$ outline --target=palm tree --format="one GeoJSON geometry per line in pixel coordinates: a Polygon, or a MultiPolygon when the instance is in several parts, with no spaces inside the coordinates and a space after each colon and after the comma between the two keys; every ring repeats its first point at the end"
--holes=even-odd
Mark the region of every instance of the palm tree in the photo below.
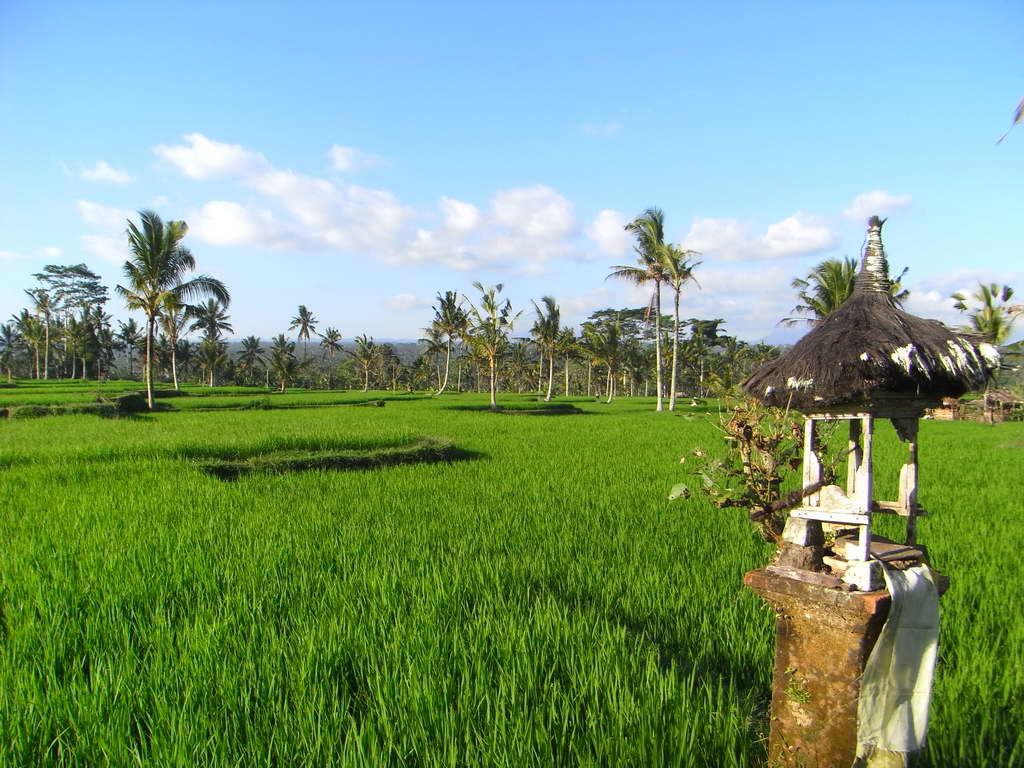
{"type": "Polygon", "coordinates": [[[616,380],[621,367],[622,358],[621,329],[618,317],[597,325],[586,323],[583,330],[588,346],[596,360],[606,366],[607,372],[607,403],[611,403],[616,392],[616,380]]]}
{"type": "Polygon", "coordinates": [[[226,344],[210,336],[205,336],[197,348],[197,358],[200,368],[207,373],[207,386],[214,387],[215,372],[227,363],[228,357],[226,350],[226,344]]]}
{"type": "Polygon", "coordinates": [[[431,307],[435,313],[433,325],[446,341],[446,351],[444,377],[440,387],[436,395],[443,394],[448,384],[452,346],[455,340],[465,335],[469,320],[468,314],[462,306],[462,301],[454,291],[446,291],[443,295],[439,292],[436,297],[438,302],[437,306],[431,307]]]}
{"type": "Polygon", "coordinates": [[[333,359],[343,349],[341,345],[342,335],[338,329],[329,326],[322,335],[320,345],[323,349],[325,355],[333,359]]]}
{"type": "Polygon", "coordinates": [[[31,314],[27,309],[23,309],[18,315],[12,316],[11,320],[16,330],[21,343],[24,347],[32,352],[34,360],[34,372],[36,380],[40,378],[40,347],[43,342],[44,330],[42,324],[37,317],[31,314]]]}
{"type": "Polygon", "coordinates": [[[281,392],[285,391],[289,383],[295,379],[307,365],[308,361],[298,361],[294,355],[295,343],[288,340],[283,333],[275,337],[272,342],[270,371],[274,376],[281,392]]]}
{"type": "Polygon", "coordinates": [[[969,325],[967,329],[985,338],[987,342],[995,346],[1003,346],[1010,336],[1014,324],[1020,312],[1019,308],[1008,304],[1014,293],[1013,287],[992,283],[987,285],[979,283],[979,290],[968,296],[962,292],[954,293],[951,298],[957,300],[953,307],[968,314],[969,325]],[[968,304],[968,298],[972,299],[977,306],[972,309],[968,304]]]}
{"type": "Polygon", "coordinates": [[[171,293],[181,301],[209,294],[226,305],[230,300],[230,293],[221,281],[203,274],[183,282],[184,276],[195,269],[195,260],[190,251],[180,244],[188,229],[184,221],[170,221],[165,224],[154,211],[140,211],[141,231],[132,221],[128,220],[127,233],[132,256],[123,266],[127,287],[117,285],[116,290],[124,298],[129,309],[142,311],[146,317],[146,379],[148,408],[153,408],[152,368],[154,335],[157,317],[165,296],[171,293]]]}
{"type": "Polygon", "coordinates": [[[568,397],[570,393],[570,360],[577,354],[579,347],[579,342],[572,328],[566,326],[560,332],[557,338],[555,350],[564,358],[564,396],[568,397]]]}
{"type": "MultiPolygon", "coordinates": [[[[784,319],[779,323],[787,328],[802,323],[815,325],[833,312],[848,299],[853,290],[857,272],[857,261],[847,257],[842,259],[827,259],[818,264],[803,278],[795,278],[790,285],[798,291],[798,304],[791,310],[795,315],[784,319]]],[[[897,278],[890,283],[890,294],[899,307],[909,294],[909,290],[902,289],[901,280],[907,271],[906,267],[897,278]]]]}
{"type": "Polygon", "coordinates": [[[264,364],[264,350],[261,346],[259,337],[251,335],[241,340],[241,348],[236,354],[236,359],[239,367],[246,376],[246,380],[250,382],[254,381],[254,374],[257,368],[264,364]]]}
{"type": "Polygon", "coordinates": [[[233,333],[234,329],[230,323],[225,304],[216,299],[209,299],[206,303],[188,307],[188,319],[193,320],[189,327],[188,332],[201,331],[205,337],[217,341],[221,340],[223,333],[233,333]]]}
{"type": "Polygon", "coordinates": [[[543,310],[536,302],[532,302],[534,306],[537,318],[531,329],[531,334],[541,351],[543,367],[543,357],[547,354],[548,364],[548,385],[545,402],[551,401],[553,389],[554,359],[560,331],[560,310],[554,298],[549,295],[542,297],[543,310]]]}
{"type": "Polygon", "coordinates": [[[297,316],[292,319],[288,330],[298,330],[297,336],[299,340],[304,342],[304,359],[308,359],[308,341],[311,335],[316,335],[316,326],[318,321],[311,311],[308,310],[305,305],[299,305],[297,316]]]}
{"type": "Polygon", "coordinates": [[[13,365],[20,339],[16,329],[13,323],[0,324],[0,366],[5,367],[7,374],[7,379],[9,383],[13,380],[13,365]]]}
{"type": "Polygon", "coordinates": [[[625,229],[633,234],[637,242],[634,248],[638,256],[638,266],[621,265],[610,267],[613,271],[607,276],[623,279],[638,285],[653,284],[653,309],[655,313],[655,336],[657,383],[657,398],[656,411],[663,411],[663,363],[661,349],[661,285],[665,279],[662,252],[664,248],[664,213],[658,208],[650,208],[627,225],[625,229]]]}
{"type": "Polygon", "coordinates": [[[364,334],[355,338],[356,349],[354,352],[346,350],[363,369],[364,377],[364,392],[368,391],[369,387],[369,374],[371,366],[378,361],[379,349],[372,337],[368,337],[364,334]]]}
{"type": "Polygon", "coordinates": [[[501,302],[498,297],[504,286],[500,283],[485,289],[481,283],[477,281],[472,284],[481,294],[479,309],[467,297],[466,300],[470,307],[472,334],[488,361],[490,385],[490,408],[496,411],[497,360],[508,342],[508,336],[521,312],[513,314],[510,301],[501,302]]]}
{"type": "Polygon", "coordinates": [[[435,395],[439,393],[442,385],[442,378],[440,362],[441,354],[446,351],[446,346],[444,342],[444,334],[434,323],[432,325],[424,329],[425,336],[420,338],[418,342],[424,345],[424,357],[429,357],[433,362],[436,380],[436,390],[435,395]]]}
{"type": "Polygon", "coordinates": [[[693,271],[701,262],[691,260],[698,252],[684,249],[676,245],[667,245],[662,252],[665,280],[672,288],[674,292],[674,318],[672,347],[671,382],[670,386],[669,411],[675,410],[677,393],[679,335],[680,329],[679,310],[681,291],[687,282],[697,282],[693,275],[693,271]]]}
{"type": "Polygon", "coordinates": [[[142,335],[142,330],[132,317],[127,323],[119,322],[119,329],[117,333],[117,338],[126,350],[129,358],[129,378],[134,377],[133,364],[133,348],[141,341],[142,335]]]}
{"type": "Polygon", "coordinates": [[[184,327],[189,318],[190,308],[179,300],[174,294],[168,294],[163,297],[158,320],[159,325],[169,344],[169,348],[171,363],[172,380],[176,391],[180,389],[177,371],[177,344],[180,337],[186,332],[184,327]]]}
{"type": "Polygon", "coordinates": [[[48,292],[42,289],[33,289],[24,291],[32,300],[36,315],[41,321],[44,331],[44,337],[43,344],[44,350],[43,379],[48,379],[49,363],[50,331],[50,327],[53,310],[53,302],[48,292]]]}

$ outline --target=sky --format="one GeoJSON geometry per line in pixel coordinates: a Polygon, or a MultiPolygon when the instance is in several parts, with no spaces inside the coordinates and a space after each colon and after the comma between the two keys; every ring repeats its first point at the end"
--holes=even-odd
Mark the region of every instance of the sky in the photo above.
{"type": "MultiPolygon", "coordinates": [[[[202,273],[221,278],[231,290],[234,334],[268,337],[286,330],[300,303],[344,335],[414,340],[430,322],[437,293],[452,290],[475,297],[474,281],[503,284],[526,332],[535,299],[556,296],[566,323],[578,323],[595,309],[644,305],[648,291],[606,279],[611,266],[635,261],[625,224],[651,206],[664,210],[668,240],[700,252],[697,281],[682,293],[682,316],[725,319],[724,330],[749,341],[792,342],[803,332],[778,326],[797,301],[790,282],[824,259],[860,255],[868,215],[888,216],[884,239],[893,270],[907,269],[908,311],[960,324],[948,295],[990,281],[1011,284],[1024,296],[1023,125],[998,144],[1024,92],[1024,4],[1017,2],[616,3],[610,2],[487,2],[95,3],[4,0],[0,13],[0,318],[18,312],[43,265],[86,262],[111,288],[122,279],[126,220],[145,208],[189,224],[188,245],[202,273]]],[[[118,320],[130,317],[116,296],[107,307],[118,320]]]]}

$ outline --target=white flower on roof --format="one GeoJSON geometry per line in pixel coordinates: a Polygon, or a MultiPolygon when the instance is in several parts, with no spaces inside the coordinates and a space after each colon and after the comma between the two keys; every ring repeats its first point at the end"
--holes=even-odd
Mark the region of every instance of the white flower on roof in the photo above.
{"type": "Polygon", "coordinates": [[[790,377],[787,381],[787,387],[790,389],[803,389],[810,388],[813,384],[813,379],[798,379],[794,377],[790,377]]]}

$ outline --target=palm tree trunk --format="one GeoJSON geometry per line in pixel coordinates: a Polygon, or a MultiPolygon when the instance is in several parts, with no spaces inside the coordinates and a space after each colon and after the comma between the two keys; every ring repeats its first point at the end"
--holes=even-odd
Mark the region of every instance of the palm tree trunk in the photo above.
{"type": "Polygon", "coordinates": [[[461,388],[462,367],[462,362],[461,357],[458,362],[457,371],[457,385],[456,383],[457,392],[461,393],[462,389],[461,388]]]}
{"type": "Polygon", "coordinates": [[[548,384],[547,393],[545,398],[545,402],[549,402],[552,398],[553,386],[554,358],[554,353],[549,351],[548,360],[549,364],[548,371],[548,384]]]}
{"type": "Polygon", "coordinates": [[[539,361],[538,380],[537,390],[538,396],[543,390],[544,361],[544,353],[543,349],[540,349],[539,361]]]}
{"type": "Polygon", "coordinates": [[[610,404],[613,401],[615,384],[615,378],[610,368],[609,367],[607,382],[607,391],[608,395],[606,403],[610,404]]]}
{"type": "Polygon", "coordinates": [[[564,362],[565,389],[565,396],[568,397],[569,395],[569,387],[570,379],[569,370],[570,358],[566,355],[564,362]]]}
{"type": "Polygon", "coordinates": [[[592,389],[592,384],[593,362],[588,360],[587,386],[587,396],[589,397],[593,396],[592,389]]]}
{"type": "Polygon", "coordinates": [[[679,317],[679,313],[680,291],[676,290],[674,301],[674,319],[672,353],[671,385],[669,410],[674,412],[676,403],[678,357],[679,317]]]}
{"type": "Polygon", "coordinates": [[[443,393],[447,387],[450,369],[451,345],[451,340],[449,337],[446,347],[446,353],[444,375],[444,379],[437,393],[435,394],[439,395],[443,393]]]}
{"type": "Polygon", "coordinates": [[[177,392],[179,389],[179,384],[177,375],[176,364],[176,343],[173,343],[171,349],[172,376],[173,378],[174,388],[177,392]]]}
{"type": "Polygon", "coordinates": [[[655,285],[656,321],[655,327],[656,337],[656,358],[657,398],[656,411],[660,412],[664,410],[663,401],[663,365],[661,347],[660,322],[661,316],[661,302],[660,281],[656,280],[655,285]]]}
{"type": "Polygon", "coordinates": [[[369,365],[364,365],[364,387],[363,391],[366,392],[368,391],[369,379],[369,365]]]}
{"type": "Polygon", "coordinates": [[[497,410],[496,396],[496,360],[494,355],[490,355],[489,360],[490,386],[490,408],[493,410],[497,410]]]}
{"type": "Polygon", "coordinates": [[[152,365],[152,355],[154,324],[155,321],[154,316],[147,316],[147,323],[146,356],[146,372],[147,402],[149,411],[153,409],[152,365]]]}
{"type": "Polygon", "coordinates": [[[44,358],[44,379],[48,379],[49,344],[49,320],[47,316],[45,324],[44,358]]]}

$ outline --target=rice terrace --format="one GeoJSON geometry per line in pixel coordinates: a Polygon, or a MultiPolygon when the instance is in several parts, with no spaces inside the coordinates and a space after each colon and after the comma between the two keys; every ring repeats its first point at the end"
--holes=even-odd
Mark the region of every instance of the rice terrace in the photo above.
{"type": "Polygon", "coordinates": [[[647,6],[640,21],[626,5],[407,4],[176,5],[171,36],[166,9],[145,6],[53,9],[16,0],[0,10],[0,100],[15,119],[0,124],[5,172],[0,199],[0,766],[503,766],[664,766],[726,768],[1024,768],[1024,361],[1019,172],[1024,106],[1011,68],[1024,11],[1014,6],[808,5],[799,13],[761,6],[647,6]]]}

